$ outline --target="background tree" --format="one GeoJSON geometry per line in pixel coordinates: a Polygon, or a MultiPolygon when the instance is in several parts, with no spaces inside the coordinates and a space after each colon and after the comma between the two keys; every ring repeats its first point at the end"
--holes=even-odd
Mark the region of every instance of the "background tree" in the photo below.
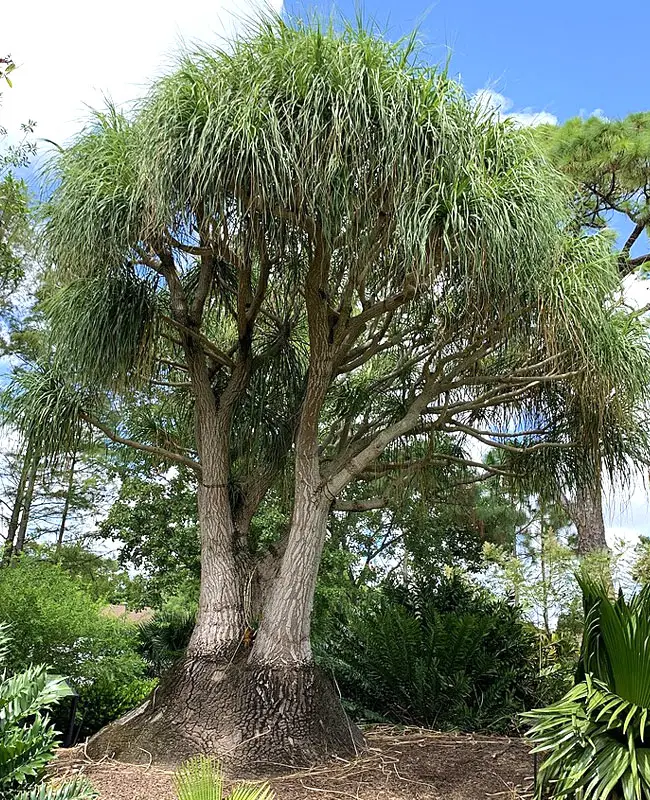
{"type": "MultiPolygon", "coordinates": [[[[650,262],[650,244],[647,237],[650,221],[650,112],[635,113],[622,120],[609,120],[596,117],[571,119],[561,126],[544,126],[539,129],[540,138],[553,163],[571,179],[574,190],[574,210],[577,227],[588,232],[605,231],[610,235],[622,279],[635,272],[642,273],[650,262]],[[622,237],[615,235],[618,228],[626,230],[622,237]]],[[[577,548],[580,555],[607,548],[603,512],[602,477],[599,473],[590,485],[581,487],[574,494],[560,489],[559,496],[578,533],[577,548]]]]}
{"type": "Polygon", "coordinates": [[[133,120],[108,109],[58,158],[47,235],[59,287],[48,312],[57,356],[51,364],[19,377],[13,410],[24,431],[48,453],[64,453],[88,426],[165,464],[185,467],[196,473],[201,552],[199,614],[186,657],[140,713],[94,740],[92,749],[140,759],[145,748],[156,758],[170,761],[204,748],[253,769],[314,762],[330,751],[351,752],[361,739],[342,714],[338,699],[312,662],[310,623],[316,579],[330,514],[359,481],[381,490],[388,475],[425,474],[423,467],[460,462],[498,475],[501,468],[471,461],[447,444],[472,439],[516,453],[573,447],[575,474],[592,476],[594,442],[608,438],[606,469],[623,463],[624,440],[616,424],[602,430],[603,408],[645,387],[647,357],[644,327],[614,300],[619,277],[599,237],[568,237],[566,203],[555,174],[541,159],[529,136],[480,113],[446,75],[421,63],[410,41],[394,45],[360,28],[328,29],[273,19],[226,51],[204,51],[184,58],[175,73],[157,83],[133,120]],[[280,540],[264,548],[251,524],[268,493],[288,481],[291,517],[280,540]],[[174,408],[173,426],[140,423],[161,403],[174,408]],[[567,397],[582,412],[579,442],[568,437],[567,397]]]}
{"type": "MultiPolygon", "coordinates": [[[[30,120],[21,126],[21,138],[16,142],[7,145],[8,131],[0,124],[0,301],[3,312],[10,294],[17,287],[24,273],[26,256],[32,236],[27,187],[24,180],[17,176],[17,172],[28,164],[36,149],[31,137],[36,123],[30,120]]],[[[0,58],[0,83],[12,87],[11,76],[16,67],[11,57],[0,58]]],[[[0,93],[0,108],[2,100],[2,93],[0,93]]]]}

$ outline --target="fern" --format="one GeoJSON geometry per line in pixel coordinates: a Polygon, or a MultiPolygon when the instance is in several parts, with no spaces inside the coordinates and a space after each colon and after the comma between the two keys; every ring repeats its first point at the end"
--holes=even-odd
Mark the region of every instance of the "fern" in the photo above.
{"type": "Polygon", "coordinates": [[[378,604],[361,609],[342,623],[339,635],[325,645],[315,643],[320,665],[332,671],[343,694],[368,719],[367,709],[398,721],[448,729],[476,730],[512,728],[519,712],[531,704],[536,678],[534,671],[535,643],[532,634],[517,612],[503,602],[494,599],[486,592],[455,577],[443,580],[436,586],[423,588],[385,587],[378,604]]]}
{"type": "MultiPolygon", "coordinates": [[[[174,775],[173,782],[179,800],[223,800],[223,775],[220,763],[214,759],[203,755],[199,755],[189,760],[179,767],[174,775]]],[[[226,800],[273,800],[274,795],[268,784],[241,784],[234,787],[228,796],[226,800]]]]}

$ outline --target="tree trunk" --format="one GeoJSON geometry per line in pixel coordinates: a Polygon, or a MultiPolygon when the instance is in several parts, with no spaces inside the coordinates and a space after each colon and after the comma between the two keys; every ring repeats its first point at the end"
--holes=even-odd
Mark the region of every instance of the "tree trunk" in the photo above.
{"type": "Polygon", "coordinates": [[[20,521],[16,536],[13,554],[17,555],[23,552],[34,492],[38,468],[40,459],[35,452],[31,459],[27,487],[25,491],[20,521]]]}
{"type": "Polygon", "coordinates": [[[74,453],[70,466],[68,483],[60,525],[57,537],[56,550],[56,554],[58,555],[63,544],[67,519],[71,502],[71,498],[73,490],[74,474],[76,463],[76,455],[74,453]]]}
{"type": "Polygon", "coordinates": [[[326,535],[329,504],[322,496],[312,494],[309,488],[305,487],[295,507],[286,549],[280,567],[279,573],[270,590],[251,656],[252,662],[271,667],[287,665],[296,666],[313,663],[310,641],[310,622],[318,569],[326,535]]]}
{"type": "Polygon", "coordinates": [[[243,596],[244,577],[241,563],[237,562],[234,551],[235,535],[227,487],[218,485],[200,485],[198,492],[199,523],[201,534],[201,584],[197,621],[188,650],[188,655],[193,657],[230,658],[241,644],[245,623],[243,596]]]}
{"type": "MultiPolygon", "coordinates": [[[[296,442],[296,482],[293,518],[279,567],[273,558],[254,565],[247,549],[246,528],[253,513],[234,515],[228,488],[229,476],[230,415],[240,395],[235,375],[216,403],[202,358],[195,358],[194,348],[187,344],[188,362],[194,387],[197,447],[202,469],[198,503],[201,538],[201,586],[197,622],[185,659],[168,674],[143,706],[100,732],[89,743],[88,752],[94,757],[106,754],[123,760],[174,765],[198,752],[217,755],[229,771],[241,774],[266,774],[315,765],[333,756],[353,756],[364,742],[359,730],[351,725],[329,680],[314,666],[310,644],[310,619],[319,562],[325,537],[330,503],[323,497],[318,460],[318,417],[328,383],[321,378],[322,364],[311,374],[296,442]],[[261,585],[257,593],[261,608],[261,623],[254,641],[252,631],[254,613],[250,588],[256,571],[261,585]]],[[[249,367],[244,362],[239,380],[244,381],[249,367]]]]}
{"type": "Polygon", "coordinates": [[[579,489],[576,493],[575,501],[570,504],[569,513],[577,531],[577,552],[579,556],[584,556],[594,552],[608,552],[608,546],[606,542],[602,503],[602,490],[600,484],[594,484],[593,486],[579,489]]]}
{"type": "Polygon", "coordinates": [[[15,542],[16,533],[18,528],[20,513],[23,506],[25,487],[28,477],[30,461],[30,450],[28,446],[26,450],[22,465],[11,515],[8,526],[7,536],[5,542],[2,560],[2,564],[6,565],[10,562],[13,555],[15,542]]]}
{"type": "Polygon", "coordinates": [[[285,551],[275,581],[265,594],[261,625],[252,646],[241,633],[246,616],[218,556],[214,535],[203,539],[208,555],[202,560],[203,573],[200,618],[185,660],[173,669],[142,707],[104,729],[91,740],[87,750],[94,758],[107,754],[128,761],[146,762],[150,755],[157,764],[174,765],[199,752],[217,754],[229,771],[240,776],[270,774],[320,763],[334,756],[354,756],[363,746],[363,736],[349,721],[328,678],[314,665],[309,640],[309,625],[318,564],[325,536],[328,506],[323,499],[311,497],[296,508],[285,551]]]}
{"type": "Polygon", "coordinates": [[[315,667],[269,669],[251,664],[245,649],[241,649],[230,662],[203,657],[186,659],[174,667],[144,705],[104,729],[89,741],[87,751],[92,758],[100,758],[105,755],[129,762],[149,763],[151,757],[156,764],[173,767],[198,753],[214,754],[220,759],[229,774],[243,777],[275,774],[320,763],[334,756],[353,756],[363,744],[361,734],[348,721],[330,681],[315,667]]]}

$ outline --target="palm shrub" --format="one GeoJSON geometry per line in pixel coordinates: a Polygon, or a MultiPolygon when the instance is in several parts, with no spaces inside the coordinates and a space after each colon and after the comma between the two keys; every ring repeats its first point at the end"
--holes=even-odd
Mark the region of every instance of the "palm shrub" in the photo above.
{"type": "MultiPolygon", "coordinates": [[[[44,666],[31,666],[21,672],[11,675],[4,671],[0,676],[0,797],[24,800],[78,800],[95,796],[87,783],[80,781],[56,788],[42,785],[35,786],[53,756],[57,733],[47,713],[56,702],[70,694],[70,689],[62,678],[49,675],[44,666]]],[[[0,624],[0,664],[4,665],[7,656],[9,640],[8,626],[0,624]]]]}
{"type": "Polygon", "coordinates": [[[536,663],[537,647],[535,634],[517,609],[454,573],[426,587],[407,587],[385,586],[377,598],[360,605],[341,625],[337,635],[314,643],[321,665],[331,670],[353,714],[371,720],[377,717],[442,729],[481,730],[507,730],[512,728],[521,711],[533,705],[537,687],[536,663]]]}
{"type": "Polygon", "coordinates": [[[574,687],[558,702],[524,715],[534,724],[528,734],[535,744],[534,751],[546,756],[539,773],[538,794],[580,800],[645,800],[650,797],[650,732],[648,722],[650,711],[650,587],[645,587],[628,601],[621,593],[615,601],[609,595],[609,587],[581,575],[579,580],[583,594],[585,625],[580,666],[574,687]]]}
{"type": "Polygon", "coordinates": [[[159,677],[178,660],[183,657],[193,631],[196,619],[196,613],[194,609],[181,609],[169,608],[158,611],[151,620],[143,622],[139,625],[138,636],[140,653],[147,662],[153,675],[159,677]]]}
{"type": "Polygon", "coordinates": [[[212,758],[202,755],[189,760],[179,767],[174,774],[173,781],[179,800],[235,800],[273,800],[274,795],[268,784],[240,784],[233,787],[228,795],[224,795],[223,776],[219,762],[212,758]]]}

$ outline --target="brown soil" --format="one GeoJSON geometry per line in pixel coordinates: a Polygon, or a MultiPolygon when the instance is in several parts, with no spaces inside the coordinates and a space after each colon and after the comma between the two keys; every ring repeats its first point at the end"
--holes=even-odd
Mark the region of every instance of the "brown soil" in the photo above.
{"type": "MultiPolygon", "coordinates": [[[[367,731],[368,750],[354,761],[337,760],[330,765],[273,778],[270,782],[274,789],[277,800],[339,800],[346,797],[355,800],[485,800],[517,800],[531,797],[533,762],[526,742],[515,738],[442,734],[415,728],[393,728],[378,726],[367,731]]],[[[171,772],[153,767],[126,764],[107,759],[94,762],[85,756],[83,745],[70,750],[61,750],[55,764],[57,778],[83,772],[99,792],[100,800],[175,800],[171,780],[171,772]]]]}

